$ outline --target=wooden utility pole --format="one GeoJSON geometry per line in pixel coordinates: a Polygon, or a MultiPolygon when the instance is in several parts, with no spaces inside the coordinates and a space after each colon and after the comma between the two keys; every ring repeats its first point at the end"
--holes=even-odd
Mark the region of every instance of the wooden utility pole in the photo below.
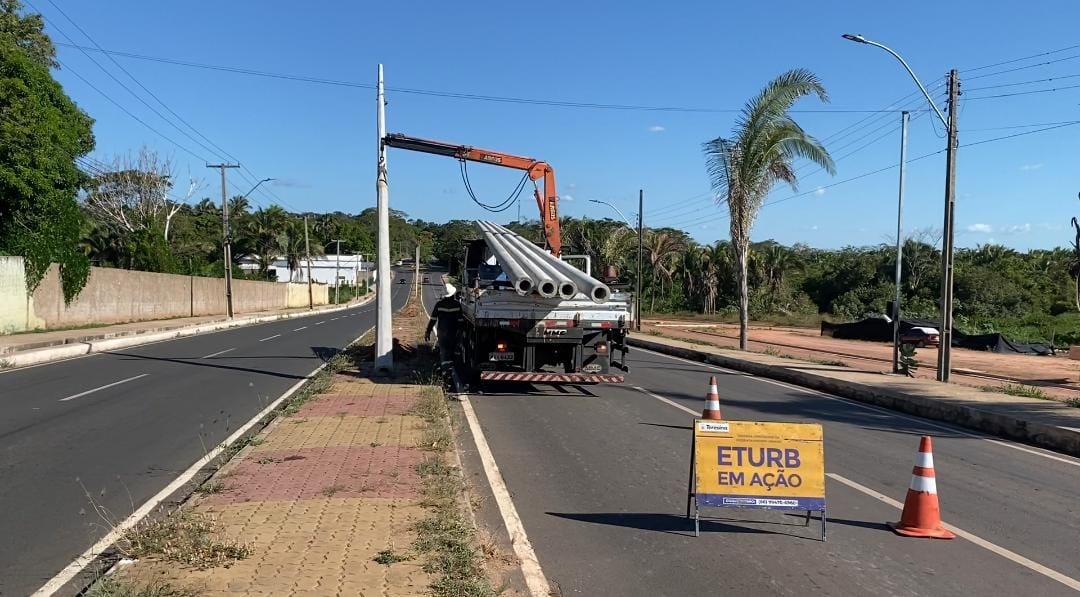
{"type": "Polygon", "coordinates": [[[306,251],[307,273],[307,281],[309,300],[309,310],[313,309],[313,294],[311,272],[311,260],[310,245],[308,229],[308,216],[305,214],[304,219],[305,245],[306,251]]]}
{"type": "Polygon", "coordinates": [[[229,219],[229,210],[226,186],[226,168],[240,168],[239,164],[220,163],[215,165],[207,164],[206,167],[220,169],[221,185],[223,232],[223,251],[225,282],[226,312],[228,318],[233,318],[232,281],[231,229],[229,219]]]}
{"type": "Polygon", "coordinates": [[[956,167],[958,100],[960,92],[960,85],[957,69],[952,69],[949,74],[948,87],[949,94],[948,109],[946,183],[942,250],[941,313],[941,325],[937,380],[947,383],[950,379],[953,318],[953,278],[954,220],[956,176],[956,167]]]}

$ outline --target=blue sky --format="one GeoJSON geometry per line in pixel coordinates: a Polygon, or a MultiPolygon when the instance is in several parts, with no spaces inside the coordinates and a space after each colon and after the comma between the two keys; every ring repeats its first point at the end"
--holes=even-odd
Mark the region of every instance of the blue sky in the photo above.
{"type": "MultiPolygon", "coordinates": [[[[816,71],[829,89],[831,104],[806,99],[795,109],[832,111],[796,114],[803,127],[823,140],[839,160],[835,178],[804,165],[799,195],[778,187],[759,217],[752,238],[827,247],[885,243],[895,236],[897,169],[842,182],[898,162],[899,113],[856,112],[911,107],[910,157],[943,149],[942,130],[899,64],[881,50],[841,40],[842,32],[859,32],[899,50],[940,101],[948,68],[960,68],[964,93],[958,125],[962,145],[1041,128],[1003,128],[1080,120],[1080,89],[1059,89],[1080,83],[1080,47],[998,67],[976,68],[1080,44],[1080,6],[1071,0],[1028,2],[1022,11],[1007,1],[906,2],[902,7],[874,2],[550,2],[540,6],[487,2],[286,2],[275,0],[156,2],[112,0],[106,3],[53,1],[103,48],[150,56],[368,84],[374,82],[377,63],[385,63],[387,87],[620,105],[737,109],[772,77],[794,66],[816,71]],[[975,100],[980,96],[1040,90],[1059,91],[975,100]],[[1052,81],[979,90],[975,88],[1045,79],[1052,81]],[[1053,64],[998,73],[1053,60],[1053,64]]],[[[645,190],[647,225],[682,227],[703,243],[727,237],[727,219],[710,198],[700,144],[731,129],[736,113],[590,109],[466,100],[390,91],[388,130],[530,156],[550,162],[557,170],[562,213],[597,218],[618,216],[588,199],[608,200],[633,219],[639,187],[645,190]]],[[[372,90],[267,78],[117,57],[117,61],[191,125],[250,169],[244,176],[279,179],[267,192],[252,195],[257,206],[279,201],[296,210],[358,212],[374,204],[375,104],[372,90]]],[[[1071,236],[1068,219],[1080,211],[1080,125],[960,149],[958,168],[957,245],[997,242],[1022,249],[1065,245],[1071,236]]],[[[203,163],[222,161],[143,106],[77,49],[60,46],[58,78],[72,97],[96,119],[97,158],[104,160],[146,145],[174,158],[180,174],[206,179],[205,195],[217,197],[217,180],[203,163]],[[193,156],[150,131],[81,80],[78,74],[151,126],[191,150],[193,156]]],[[[488,217],[466,195],[457,164],[451,159],[391,150],[391,206],[427,220],[488,217]]],[[[908,165],[905,228],[941,228],[944,154],[908,165]]],[[[470,177],[481,199],[494,204],[512,190],[520,176],[513,171],[474,164],[470,177]]],[[[46,17],[53,41],[93,45],[48,0],[29,0],[46,17]]],[[[89,55],[183,128],[100,53],[89,55]]],[[[535,204],[525,195],[522,216],[535,217],[535,204]]],[[[251,183],[231,171],[238,189],[251,183]]]]}

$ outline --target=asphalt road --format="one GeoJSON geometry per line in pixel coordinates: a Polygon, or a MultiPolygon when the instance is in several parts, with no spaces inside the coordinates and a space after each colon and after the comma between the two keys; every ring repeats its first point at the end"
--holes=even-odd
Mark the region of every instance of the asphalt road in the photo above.
{"type": "MultiPolygon", "coordinates": [[[[109,531],[109,521],[119,522],[288,389],[376,323],[374,302],[344,311],[274,322],[111,352],[0,374],[0,571],[0,595],[26,595],[38,588],[109,531]]],[[[401,275],[395,275],[391,298],[395,311],[404,305],[412,284],[396,284],[401,275]]]]}
{"type": "Polygon", "coordinates": [[[1080,573],[1080,460],[992,439],[955,428],[752,377],[637,350],[629,360],[632,370],[622,385],[567,387],[505,385],[469,397],[547,578],[565,595],[614,596],[643,595],[1073,595],[1073,589],[970,540],[936,541],[898,537],[883,525],[899,519],[899,510],[830,476],[827,480],[829,539],[821,544],[817,521],[804,528],[801,514],[741,509],[703,509],[702,536],[695,538],[685,514],[692,416],[646,391],[700,413],[710,374],[718,377],[722,410],[727,419],[822,423],[825,435],[826,471],[903,502],[920,435],[933,435],[938,485],[944,520],[986,541],[1076,580],[1080,573]]]}

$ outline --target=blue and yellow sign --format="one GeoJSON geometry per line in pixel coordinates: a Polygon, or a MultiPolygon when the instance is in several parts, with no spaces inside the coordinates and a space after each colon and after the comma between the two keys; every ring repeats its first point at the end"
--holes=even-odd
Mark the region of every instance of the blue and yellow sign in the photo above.
{"type": "Polygon", "coordinates": [[[825,489],[823,435],[821,424],[814,424],[705,420],[697,419],[694,426],[693,492],[699,505],[713,507],[739,507],[825,511],[825,489]]]}

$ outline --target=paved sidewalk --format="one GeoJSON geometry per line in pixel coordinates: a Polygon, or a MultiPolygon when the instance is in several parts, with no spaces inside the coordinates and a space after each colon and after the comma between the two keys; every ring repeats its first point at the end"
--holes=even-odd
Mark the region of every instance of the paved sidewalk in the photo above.
{"type": "Polygon", "coordinates": [[[845,367],[817,364],[752,352],[743,352],[663,337],[638,335],[630,338],[631,345],[775,379],[928,418],[949,422],[1073,455],[1080,456],[1080,409],[1057,401],[1020,397],[927,380],[860,371],[845,367]]]}
{"type": "Polygon", "coordinates": [[[425,454],[419,447],[424,421],[408,413],[419,397],[420,386],[373,382],[356,374],[337,373],[329,390],[304,404],[294,415],[279,418],[256,442],[231,461],[212,481],[223,484],[223,490],[197,498],[188,508],[216,519],[226,536],[249,544],[252,555],[225,568],[189,569],[149,558],[120,573],[141,581],[151,578],[194,590],[200,595],[309,595],[388,596],[427,594],[431,580],[416,559],[387,566],[375,562],[380,551],[407,552],[414,539],[411,526],[427,512],[420,504],[422,485],[416,469],[425,454]]]}
{"type": "MultiPolygon", "coordinates": [[[[224,315],[153,320],[96,327],[50,331],[30,332],[7,335],[0,335],[0,356],[57,346],[90,342],[100,340],[148,334],[228,321],[224,315]]],[[[237,314],[233,321],[307,313],[310,309],[303,308],[278,310],[237,314]]],[[[315,308],[314,312],[347,304],[339,305],[323,305],[315,308]]]]}

